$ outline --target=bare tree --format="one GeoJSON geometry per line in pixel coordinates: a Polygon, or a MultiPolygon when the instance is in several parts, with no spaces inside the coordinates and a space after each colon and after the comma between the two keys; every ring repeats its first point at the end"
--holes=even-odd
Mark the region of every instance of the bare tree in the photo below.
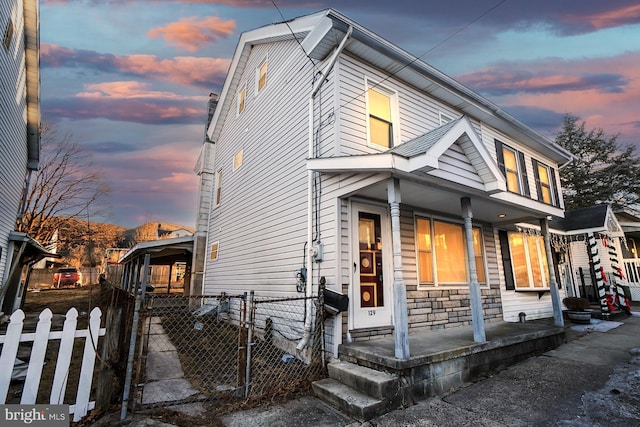
{"type": "Polygon", "coordinates": [[[80,147],[75,137],[70,133],[60,134],[52,125],[43,125],[41,129],[41,144],[40,167],[31,178],[23,202],[22,216],[17,219],[16,230],[25,232],[37,240],[44,243],[48,242],[64,220],[86,217],[91,208],[91,216],[95,217],[100,209],[100,203],[109,192],[109,188],[99,171],[95,169],[88,153],[80,147]]]}

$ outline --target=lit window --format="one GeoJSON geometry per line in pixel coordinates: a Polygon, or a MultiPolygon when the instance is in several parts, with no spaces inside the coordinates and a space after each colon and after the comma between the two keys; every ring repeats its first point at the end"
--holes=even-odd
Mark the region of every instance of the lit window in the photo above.
{"type": "Polygon", "coordinates": [[[212,244],[211,248],[210,259],[212,260],[216,260],[218,259],[219,243],[220,242],[216,242],[212,244]]]}
{"type": "Polygon", "coordinates": [[[509,241],[509,247],[516,289],[525,290],[530,289],[549,288],[549,278],[546,254],[543,237],[541,236],[515,232],[508,233],[509,241]]]}
{"type": "MultiPolygon", "coordinates": [[[[419,282],[423,284],[461,284],[468,283],[469,279],[466,251],[466,243],[464,228],[461,224],[458,224],[423,218],[416,218],[416,244],[418,255],[418,266],[419,282]]],[[[486,283],[486,278],[484,266],[484,254],[480,227],[473,227],[473,232],[475,264],[479,283],[486,283]]]]}
{"type": "Polygon", "coordinates": [[[394,146],[393,135],[392,104],[391,96],[381,90],[370,88],[368,92],[369,138],[370,143],[381,147],[390,148],[394,146]]]}
{"type": "Polygon", "coordinates": [[[503,150],[505,170],[507,182],[507,189],[512,192],[516,193],[520,193],[520,187],[519,182],[518,169],[516,157],[516,152],[504,146],[503,150]]]}
{"type": "Polygon", "coordinates": [[[267,63],[266,58],[261,64],[256,71],[256,75],[257,81],[256,79],[257,87],[257,92],[261,91],[266,85],[267,79],[267,63]]]}
{"type": "Polygon", "coordinates": [[[236,170],[242,165],[243,161],[243,150],[239,150],[234,156],[233,161],[233,168],[234,172],[236,170]]]}
{"type": "Polygon", "coordinates": [[[239,114],[243,112],[245,108],[246,94],[246,88],[244,85],[239,92],[238,95],[238,106],[237,104],[238,114],[239,114]]]}
{"type": "Polygon", "coordinates": [[[216,172],[215,187],[215,206],[219,205],[221,201],[221,181],[222,169],[221,169],[216,172]]]}
{"type": "Polygon", "coordinates": [[[527,173],[525,161],[523,153],[508,146],[495,139],[497,157],[498,163],[501,170],[506,179],[507,190],[511,192],[529,197],[530,193],[527,173]]]}
{"type": "Polygon", "coordinates": [[[536,186],[538,194],[538,200],[550,205],[559,206],[559,196],[557,190],[555,178],[555,170],[533,159],[532,161],[535,173],[536,186]]]}

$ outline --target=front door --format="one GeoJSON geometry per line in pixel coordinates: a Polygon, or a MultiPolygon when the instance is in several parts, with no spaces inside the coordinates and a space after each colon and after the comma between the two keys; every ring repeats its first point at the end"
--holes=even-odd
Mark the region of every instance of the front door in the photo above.
{"type": "Polygon", "coordinates": [[[352,237],[353,259],[352,272],[353,276],[350,299],[352,306],[352,328],[356,329],[361,328],[387,326],[392,325],[392,307],[391,294],[392,278],[390,230],[389,218],[386,207],[374,206],[352,203],[352,237]]]}

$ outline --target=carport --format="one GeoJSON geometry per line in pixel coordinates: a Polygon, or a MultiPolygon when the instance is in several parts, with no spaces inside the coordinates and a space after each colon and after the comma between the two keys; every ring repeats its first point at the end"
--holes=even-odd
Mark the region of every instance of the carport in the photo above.
{"type": "Polygon", "coordinates": [[[187,236],[153,241],[143,242],[137,244],[121,257],[118,263],[124,265],[121,282],[124,289],[128,291],[137,291],[141,283],[142,273],[151,266],[169,266],[168,289],[170,288],[170,280],[172,272],[172,266],[179,262],[184,262],[186,266],[184,280],[184,295],[188,295],[191,276],[191,270],[194,241],[194,236],[187,236]]]}

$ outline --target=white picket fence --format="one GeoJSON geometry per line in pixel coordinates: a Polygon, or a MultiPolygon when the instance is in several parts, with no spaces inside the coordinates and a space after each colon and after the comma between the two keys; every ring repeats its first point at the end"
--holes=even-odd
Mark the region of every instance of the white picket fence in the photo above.
{"type": "Polygon", "coordinates": [[[105,328],[100,328],[101,312],[97,307],[90,312],[88,329],[76,330],[78,313],[75,308],[71,308],[66,314],[65,322],[61,331],[51,331],[52,312],[48,308],[41,312],[35,333],[23,333],[25,315],[22,310],[17,310],[11,315],[5,336],[0,336],[2,347],[0,358],[0,403],[5,405],[11,380],[12,370],[16,360],[19,344],[23,342],[32,342],[31,354],[29,360],[27,372],[21,396],[20,404],[44,404],[48,402],[35,402],[38,393],[48,342],[54,340],[60,340],[55,372],[48,404],[63,404],[75,338],[84,338],[85,342],[75,404],[70,405],[70,414],[74,415],[74,422],[81,420],[95,405],[95,401],[89,401],[99,336],[105,335],[105,328]]]}

